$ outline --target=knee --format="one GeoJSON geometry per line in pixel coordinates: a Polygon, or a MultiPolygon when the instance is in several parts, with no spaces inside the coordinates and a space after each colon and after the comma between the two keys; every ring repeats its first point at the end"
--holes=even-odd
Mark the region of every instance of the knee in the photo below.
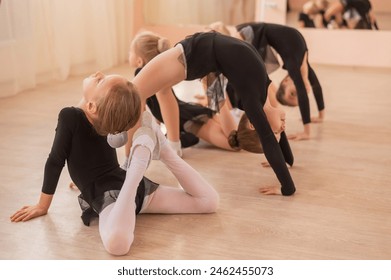
{"type": "Polygon", "coordinates": [[[133,244],[134,237],[133,233],[117,232],[112,232],[109,237],[104,240],[104,246],[107,252],[113,255],[120,256],[127,254],[129,252],[132,242],[133,244]]]}
{"type": "Polygon", "coordinates": [[[219,204],[220,199],[219,195],[215,190],[209,197],[205,198],[202,204],[202,212],[205,213],[214,213],[217,211],[219,204]]]}

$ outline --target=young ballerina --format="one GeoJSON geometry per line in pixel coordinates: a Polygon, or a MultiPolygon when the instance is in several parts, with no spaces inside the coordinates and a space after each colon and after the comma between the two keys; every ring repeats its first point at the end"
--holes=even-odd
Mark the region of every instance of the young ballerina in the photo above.
{"type": "MultiPolygon", "coordinates": [[[[231,151],[237,151],[242,148],[248,151],[256,151],[261,152],[260,146],[259,137],[243,123],[247,123],[247,118],[243,118],[241,126],[237,129],[238,126],[234,120],[226,104],[222,105],[218,113],[212,109],[193,103],[185,102],[177,98],[172,88],[171,89],[172,93],[176,98],[179,108],[181,147],[188,147],[198,143],[199,138],[219,148],[231,151]]],[[[147,31],[143,31],[135,36],[131,43],[129,55],[129,63],[132,68],[137,68],[135,75],[154,57],[170,48],[169,40],[155,33],[147,31]]],[[[147,99],[146,103],[155,118],[160,122],[164,122],[162,116],[160,106],[158,100],[158,96],[154,95],[147,99]]],[[[128,144],[125,152],[127,158],[130,151],[128,144]]]]}
{"type": "Polygon", "coordinates": [[[282,105],[299,106],[300,111],[304,128],[304,132],[289,136],[290,139],[303,140],[310,138],[310,122],[323,122],[325,111],[322,88],[315,72],[308,62],[308,51],[305,40],[298,30],[282,25],[266,23],[245,23],[240,25],[236,26],[237,31],[236,36],[250,43],[254,46],[265,61],[269,61],[269,57],[268,46],[272,47],[280,56],[284,64],[282,67],[288,71],[288,75],[284,78],[279,87],[276,94],[277,99],[282,105]],[[311,117],[310,112],[310,104],[308,94],[313,91],[319,112],[317,117],[311,117]]]}
{"type": "MultiPolygon", "coordinates": [[[[233,37],[225,36],[217,32],[201,32],[188,37],[180,42],[174,47],[158,55],[145,65],[138,75],[132,81],[142,97],[149,97],[161,89],[170,87],[184,80],[191,80],[203,78],[209,73],[216,72],[225,76],[233,86],[235,90],[241,97],[244,111],[257,132],[262,144],[265,156],[280,182],[281,186],[261,187],[260,192],[268,194],[275,194],[292,195],[296,190],[286,163],[293,165],[293,157],[290,152],[289,143],[285,139],[283,131],[284,121],[281,115],[281,111],[273,107],[267,97],[270,81],[263,62],[256,50],[250,45],[233,37]],[[281,142],[277,141],[281,135],[281,142]]],[[[124,108],[127,104],[119,102],[104,102],[103,111],[112,114],[112,119],[116,120],[116,113],[120,107],[124,108]]],[[[122,122],[114,121],[112,126],[101,126],[108,134],[123,131],[122,122]]],[[[179,114],[175,117],[179,118],[179,114]]]]}
{"type": "Polygon", "coordinates": [[[324,13],[327,8],[329,4],[329,0],[310,0],[303,4],[302,10],[299,14],[299,18],[298,19],[299,23],[299,27],[304,28],[304,27],[315,28],[324,28],[328,27],[324,25],[323,17],[324,13]]]}
{"type": "Polygon", "coordinates": [[[329,6],[325,11],[324,16],[324,20],[326,24],[334,17],[339,14],[342,14],[350,10],[353,10],[357,12],[359,16],[359,20],[351,24],[351,28],[356,29],[374,29],[378,30],[379,28],[372,10],[372,6],[370,0],[339,0],[332,2],[329,6]]]}
{"type": "MultiPolygon", "coordinates": [[[[125,171],[119,167],[116,151],[108,145],[106,137],[99,135],[92,125],[99,127],[96,113],[100,111],[105,96],[111,96],[110,101],[115,100],[129,105],[126,112],[118,111],[118,117],[123,125],[120,129],[125,131],[139,119],[141,108],[140,99],[132,84],[122,77],[115,75],[105,76],[99,72],[83,80],[84,98],[78,107],[67,107],[60,111],[53,145],[45,166],[43,185],[39,201],[36,205],[24,207],[14,213],[10,218],[12,222],[22,222],[47,214],[55,192],[61,172],[66,161],[70,176],[81,192],[79,201],[83,211],[82,220],[88,226],[92,217],[99,216],[99,231],[104,247],[110,254],[117,255],[127,254],[134,239],[136,213],[214,213],[218,205],[219,196],[210,184],[197,172],[178,156],[169,146],[159,127],[155,127],[150,113],[144,112],[141,119],[141,125],[134,135],[130,161],[125,171]],[[176,177],[182,188],[159,185],[143,176],[152,158],[160,159],[176,177]]],[[[104,119],[98,121],[107,126],[112,120],[104,119]]]]}

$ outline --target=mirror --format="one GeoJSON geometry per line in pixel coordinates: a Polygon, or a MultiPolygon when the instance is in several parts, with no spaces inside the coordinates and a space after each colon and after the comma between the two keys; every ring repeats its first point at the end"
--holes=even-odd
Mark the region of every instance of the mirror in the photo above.
{"type": "MultiPolygon", "coordinates": [[[[298,18],[304,4],[310,0],[143,0],[143,11],[145,23],[149,25],[171,25],[175,24],[190,25],[207,25],[216,21],[221,21],[228,25],[233,25],[256,20],[263,17],[266,21],[284,23],[279,20],[275,21],[273,16],[273,20],[269,20],[267,15],[271,13],[279,13],[284,14],[287,9],[286,18],[286,24],[298,28],[299,24],[298,18]],[[284,5],[284,9],[280,8],[284,5]],[[266,18],[262,16],[266,15],[266,18]]],[[[375,17],[380,30],[391,30],[391,1],[379,0],[370,0],[375,17]]],[[[330,2],[339,1],[341,0],[328,0],[330,2]]]]}
{"type": "MultiPolygon", "coordinates": [[[[261,21],[298,26],[297,14],[306,0],[136,0],[140,5],[136,15],[143,15],[140,26],[145,25],[153,31],[163,34],[174,41],[178,41],[191,32],[199,32],[199,25],[206,25],[216,21],[222,21],[228,25],[236,25],[253,19],[242,20],[239,16],[234,23],[230,11],[244,17],[240,10],[237,5],[247,1],[251,2],[248,7],[252,9],[250,17],[254,16],[256,21],[261,21]],[[288,4],[290,9],[286,13],[288,4]]],[[[391,67],[391,54],[389,50],[391,30],[391,0],[370,0],[372,4],[381,31],[355,30],[331,30],[315,28],[303,28],[301,31],[305,37],[308,45],[311,46],[311,59],[313,63],[373,67],[391,67]],[[324,42],[337,42],[344,48],[324,48],[324,42]],[[363,56],[368,50],[375,55],[363,56]],[[386,46],[380,48],[377,46],[386,46]]]]}
{"type": "MultiPolygon", "coordinates": [[[[327,2],[332,3],[340,0],[317,1],[301,0],[288,0],[287,9],[286,24],[297,28],[300,27],[299,20],[299,15],[305,6],[309,10],[315,11],[316,7],[309,2],[327,2]]],[[[391,30],[391,1],[377,0],[369,0],[372,6],[372,10],[376,20],[379,30],[391,30]]],[[[344,14],[345,19],[351,27],[357,23],[358,14],[353,10],[344,14]]],[[[321,16],[317,15],[312,17],[315,27],[321,25],[321,16]]],[[[329,29],[337,28],[333,24],[329,24],[329,29]]],[[[322,29],[326,30],[325,28],[322,29]]]]}

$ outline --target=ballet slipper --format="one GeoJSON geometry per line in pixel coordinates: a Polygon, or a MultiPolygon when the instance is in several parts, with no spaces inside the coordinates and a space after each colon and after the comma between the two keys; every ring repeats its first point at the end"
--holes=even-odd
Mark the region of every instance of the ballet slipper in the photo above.
{"type": "Polygon", "coordinates": [[[156,146],[156,141],[157,143],[156,137],[152,129],[148,127],[143,127],[143,126],[139,128],[138,128],[134,134],[132,140],[132,146],[130,151],[129,160],[126,167],[125,164],[122,168],[128,169],[131,163],[132,159],[135,149],[141,146],[147,148],[150,152],[150,156],[148,162],[148,167],[152,159],[152,155],[154,150],[156,146]]]}
{"type": "Polygon", "coordinates": [[[141,119],[141,125],[135,132],[132,139],[132,146],[130,151],[129,160],[125,162],[122,168],[127,170],[129,168],[134,152],[137,147],[142,146],[146,148],[150,151],[150,156],[148,166],[153,158],[153,154],[157,152],[154,151],[157,149],[159,150],[157,137],[156,137],[155,133],[152,128],[152,118],[149,112],[143,112],[141,119]]]}
{"type": "Polygon", "coordinates": [[[152,155],[152,159],[156,160],[160,159],[160,152],[162,147],[166,145],[168,141],[167,139],[161,130],[160,126],[157,123],[150,112],[146,111],[142,113],[142,126],[151,129],[156,139],[156,144],[154,149],[153,150],[152,155]]]}

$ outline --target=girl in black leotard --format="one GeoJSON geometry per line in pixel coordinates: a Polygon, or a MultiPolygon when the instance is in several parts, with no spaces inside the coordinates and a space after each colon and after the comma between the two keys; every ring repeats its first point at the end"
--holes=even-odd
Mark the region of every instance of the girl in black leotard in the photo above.
{"type": "Polygon", "coordinates": [[[372,6],[369,0],[338,0],[340,1],[335,1],[331,3],[325,12],[324,17],[324,22],[329,22],[335,15],[344,13],[347,11],[354,9],[359,15],[361,19],[353,28],[358,29],[379,29],[378,25],[377,25],[375,17],[372,10],[372,6]]]}
{"type": "MultiPolygon", "coordinates": [[[[173,89],[171,88],[172,93],[178,102],[180,123],[180,137],[182,147],[189,147],[198,143],[199,138],[213,145],[226,150],[237,151],[242,148],[248,151],[255,151],[260,146],[259,137],[254,133],[243,125],[237,130],[238,126],[234,120],[228,108],[225,104],[221,106],[218,114],[213,110],[195,103],[185,102],[176,97],[173,89]]],[[[143,31],[135,36],[131,43],[129,54],[129,63],[132,68],[137,68],[135,75],[154,57],[170,48],[169,40],[151,32],[143,31]]],[[[161,97],[161,93],[159,93],[148,98],[146,102],[148,107],[155,118],[160,122],[164,122],[161,112],[161,107],[158,101],[161,97]]],[[[128,155],[131,149],[127,148],[125,154],[128,155]]],[[[246,121],[245,117],[241,123],[246,121]]]]}
{"type": "MultiPolygon", "coordinates": [[[[133,86],[124,78],[116,75],[106,76],[99,72],[84,80],[84,98],[78,108],[72,107],[65,108],[60,111],[53,145],[46,163],[41,195],[38,204],[31,206],[25,206],[10,217],[12,222],[26,221],[47,214],[55,192],[61,172],[66,162],[70,176],[80,190],[79,201],[83,211],[82,218],[84,223],[88,226],[91,218],[99,216],[99,231],[105,249],[110,253],[116,255],[123,255],[128,253],[134,237],[135,217],[137,213],[210,213],[216,210],[219,198],[215,190],[192,168],[177,155],[168,145],[165,137],[152,121],[152,116],[148,113],[144,113],[142,126],[137,130],[133,140],[132,157],[126,171],[120,168],[117,159],[116,151],[108,145],[106,137],[99,135],[92,125],[96,122],[96,110],[99,110],[100,103],[104,95],[115,95],[124,103],[133,104],[129,110],[133,113],[130,117],[135,121],[140,114],[141,108],[140,100],[133,86]],[[183,189],[155,184],[143,176],[150,162],[151,154],[159,158],[177,178],[183,189]]],[[[125,120],[124,130],[135,123],[129,124],[129,115],[121,114],[125,120]]]]}
{"type": "MultiPolygon", "coordinates": [[[[273,110],[267,97],[270,82],[263,61],[255,49],[250,45],[240,40],[214,32],[205,33],[197,33],[179,42],[175,47],[160,54],[150,61],[133,80],[142,98],[151,96],[160,89],[172,86],[183,80],[192,80],[201,78],[212,72],[221,73],[227,78],[241,98],[244,110],[259,136],[264,149],[264,153],[270,165],[273,169],[281,185],[277,187],[265,187],[260,191],[269,194],[275,194],[292,195],[296,190],[285,161],[292,165],[293,161],[287,141],[282,141],[282,148],[277,141],[281,135],[283,140],[286,140],[283,130],[285,121],[281,119],[281,112],[273,110]]],[[[118,109],[122,109],[126,104],[107,103],[104,110],[113,114],[113,120],[118,109]]],[[[121,127],[117,125],[105,130],[112,133],[121,131],[121,127]]]]}
{"type": "Polygon", "coordinates": [[[299,27],[316,28],[325,28],[323,21],[323,16],[324,12],[328,6],[330,1],[326,0],[309,0],[308,2],[304,3],[298,19],[299,23],[299,27]]]}
{"type": "MultiPolygon", "coordinates": [[[[177,98],[172,88],[170,88],[171,92],[175,97],[179,107],[180,133],[182,147],[188,147],[198,143],[199,138],[221,148],[229,150],[234,150],[228,143],[227,139],[232,130],[236,130],[236,125],[227,109],[223,108],[217,116],[216,111],[202,106],[198,104],[185,102],[177,98]]],[[[145,31],[136,35],[131,43],[129,55],[129,63],[132,68],[137,68],[135,75],[154,57],[170,48],[169,40],[151,32],[145,31]]],[[[157,91],[157,94],[148,98],[146,102],[154,117],[160,122],[164,122],[158,100],[161,100],[161,93],[157,91]]]]}
{"type": "Polygon", "coordinates": [[[272,47],[280,56],[284,64],[282,67],[288,71],[288,76],[282,81],[277,93],[277,99],[284,105],[295,106],[299,106],[304,126],[304,132],[293,135],[289,138],[298,140],[310,138],[310,122],[321,122],[324,117],[324,109],[325,109],[322,89],[314,70],[313,70],[308,61],[308,51],[305,40],[298,30],[283,25],[264,23],[245,23],[235,27],[238,31],[237,36],[253,45],[264,60],[268,61],[269,47],[272,47]],[[312,91],[315,97],[319,113],[319,116],[311,119],[308,93],[312,91]]]}

